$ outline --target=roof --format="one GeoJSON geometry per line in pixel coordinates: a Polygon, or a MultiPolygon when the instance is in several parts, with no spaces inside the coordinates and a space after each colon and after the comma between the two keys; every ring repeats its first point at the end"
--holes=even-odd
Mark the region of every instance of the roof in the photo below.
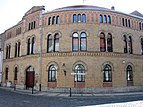
{"type": "Polygon", "coordinates": [[[141,17],[143,17],[143,14],[142,14],[136,10],[137,11],[135,11],[131,13],[130,14],[141,17]]]}
{"type": "Polygon", "coordinates": [[[106,10],[110,10],[110,9],[102,7],[95,6],[85,5],[76,5],[74,6],[70,6],[59,8],[52,11],[58,11],[67,10],[71,10],[84,9],[93,9],[106,10]]]}
{"type": "Polygon", "coordinates": [[[143,15],[137,11],[135,11],[129,14],[129,13],[120,12],[115,10],[114,6],[112,7],[111,8],[111,9],[103,7],[96,6],[86,5],[73,5],[75,6],[70,6],[54,9],[56,10],[49,11],[45,13],[57,12],[61,11],[76,10],[100,10],[98,11],[102,10],[100,11],[106,11],[113,12],[121,14],[128,15],[136,18],[143,19],[143,15]]]}

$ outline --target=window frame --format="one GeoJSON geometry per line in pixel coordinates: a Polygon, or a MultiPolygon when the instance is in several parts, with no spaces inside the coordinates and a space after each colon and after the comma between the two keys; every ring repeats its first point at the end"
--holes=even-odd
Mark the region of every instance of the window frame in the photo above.
{"type": "MultiPolygon", "coordinates": [[[[74,73],[85,73],[85,68],[82,64],[78,64],[76,65],[75,65],[74,69],[74,73]]],[[[85,82],[85,75],[83,75],[75,74],[74,77],[74,82],[85,82]]]]}
{"type": "Polygon", "coordinates": [[[57,80],[57,69],[55,65],[53,64],[49,66],[48,71],[48,82],[56,82],[57,80]],[[53,77],[53,75],[54,75],[54,76],[53,77]]]}
{"type": "Polygon", "coordinates": [[[112,82],[112,68],[109,64],[105,64],[103,67],[103,82],[112,82]]]}

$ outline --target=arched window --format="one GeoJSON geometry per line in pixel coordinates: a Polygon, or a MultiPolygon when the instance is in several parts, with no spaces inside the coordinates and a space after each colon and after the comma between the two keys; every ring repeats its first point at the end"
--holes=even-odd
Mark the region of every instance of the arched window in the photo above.
{"type": "Polygon", "coordinates": [[[85,74],[84,76],[85,71],[85,67],[81,64],[77,64],[74,69],[74,73],[75,73],[74,77],[74,81],[77,82],[85,82],[85,74]]]}
{"type": "Polygon", "coordinates": [[[86,51],[87,49],[87,39],[86,38],[87,36],[85,32],[82,32],[80,36],[80,50],[82,51],[86,51]]]}
{"type": "Polygon", "coordinates": [[[126,35],[123,35],[124,47],[124,53],[128,53],[127,44],[127,39],[126,35]]]}
{"type": "Polygon", "coordinates": [[[104,16],[100,15],[100,23],[103,23],[103,17],[104,16]]]}
{"type": "Polygon", "coordinates": [[[142,30],[142,26],[140,21],[139,25],[139,29],[142,30]]]}
{"type": "Polygon", "coordinates": [[[130,65],[128,65],[126,69],[126,75],[127,81],[133,81],[133,73],[132,66],[130,65]]]}
{"type": "Polygon", "coordinates": [[[105,64],[107,65],[104,65],[103,72],[103,82],[112,82],[112,69],[110,65],[109,64],[105,64]]]}
{"type": "Polygon", "coordinates": [[[55,16],[53,16],[52,20],[52,24],[55,24],[55,16]]]}
{"type": "Polygon", "coordinates": [[[8,46],[6,46],[6,59],[8,59],[8,46]]]}
{"type": "Polygon", "coordinates": [[[125,20],[125,26],[127,27],[128,26],[128,22],[126,18],[125,20]]]}
{"type": "Polygon", "coordinates": [[[82,22],[85,23],[86,23],[86,15],[84,14],[82,14],[82,22]]]}
{"type": "Polygon", "coordinates": [[[34,54],[34,50],[35,46],[34,48],[35,44],[35,38],[33,36],[32,40],[31,49],[31,54],[34,54]]]}
{"type": "Polygon", "coordinates": [[[17,80],[18,69],[19,68],[15,67],[14,74],[14,80],[17,80]]]}
{"type": "Polygon", "coordinates": [[[5,72],[5,80],[8,80],[8,74],[9,70],[8,72],[8,67],[6,67],[5,72]]]}
{"type": "Polygon", "coordinates": [[[56,82],[57,78],[57,70],[55,66],[55,65],[52,64],[49,68],[48,71],[48,82],[56,82]]]}
{"type": "Polygon", "coordinates": [[[107,17],[108,16],[104,15],[104,23],[107,23],[107,17]]]}
{"type": "Polygon", "coordinates": [[[81,14],[78,14],[78,22],[81,22],[81,14]]]}
{"type": "Polygon", "coordinates": [[[11,49],[11,45],[9,45],[9,49],[8,52],[9,50],[8,54],[8,58],[10,58],[11,49]]]}
{"type": "Polygon", "coordinates": [[[108,14],[108,20],[107,20],[110,25],[111,23],[111,18],[108,14]]]}
{"type": "Polygon", "coordinates": [[[72,39],[72,50],[74,51],[78,51],[79,49],[79,44],[78,33],[76,31],[74,34],[73,32],[72,39]]]}
{"type": "Polygon", "coordinates": [[[122,18],[122,25],[125,26],[124,18],[122,18]]]}
{"type": "Polygon", "coordinates": [[[59,50],[59,34],[57,34],[59,33],[55,34],[54,39],[54,52],[58,52],[59,50]]]}
{"type": "Polygon", "coordinates": [[[30,53],[30,38],[28,39],[27,48],[27,55],[31,54],[30,53]]]}
{"type": "Polygon", "coordinates": [[[51,23],[51,17],[49,17],[48,20],[48,25],[52,24],[51,23]]]}
{"type": "Polygon", "coordinates": [[[128,41],[129,53],[132,54],[133,53],[132,44],[132,38],[133,37],[129,36],[129,43],[128,41]]]}
{"type": "Polygon", "coordinates": [[[15,43],[15,57],[17,57],[17,43],[15,43]]]}
{"type": "Polygon", "coordinates": [[[101,52],[105,52],[106,50],[106,44],[105,35],[106,34],[102,33],[100,35],[100,50],[101,52]]]}
{"type": "Polygon", "coordinates": [[[128,22],[128,27],[131,27],[131,24],[129,19],[128,22]]]}
{"type": "Polygon", "coordinates": [[[141,38],[141,53],[143,56],[143,38],[141,38]]]}
{"type": "Polygon", "coordinates": [[[47,52],[52,52],[53,50],[52,41],[52,37],[50,33],[47,38],[47,52]]]}
{"type": "Polygon", "coordinates": [[[60,22],[59,16],[57,16],[56,19],[56,24],[59,24],[60,22]]]}
{"type": "Polygon", "coordinates": [[[19,41],[18,43],[18,58],[20,55],[20,45],[21,45],[19,41]]]}
{"type": "Polygon", "coordinates": [[[108,32],[107,39],[107,51],[109,52],[113,52],[112,43],[112,35],[109,33],[108,32]]]}
{"type": "Polygon", "coordinates": [[[75,13],[73,16],[73,23],[76,23],[77,21],[77,17],[75,13]]]}

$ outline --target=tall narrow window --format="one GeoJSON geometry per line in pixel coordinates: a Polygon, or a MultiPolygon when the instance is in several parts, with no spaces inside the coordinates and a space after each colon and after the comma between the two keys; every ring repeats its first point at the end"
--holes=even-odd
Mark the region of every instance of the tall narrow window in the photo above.
{"type": "Polygon", "coordinates": [[[81,22],[81,14],[78,14],[78,22],[81,22]]]}
{"type": "Polygon", "coordinates": [[[126,35],[123,36],[124,46],[124,53],[128,53],[127,44],[127,39],[126,35]]]}
{"type": "Polygon", "coordinates": [[[104,16],[100,15],[100,23],[103,23],[103,17],[104,16]]]}
{"type": "Polygon", "coordinates": [[[52,24],[55,24],[55,16],[53,16],[52,20],[52,24]]]}
{"type": "Polygon", "coordinates": [[[82,22],[85,23],[86,23],[86,15],[84,14],[82,14],[82,22]]]}
{"type": "Polygon", "coordinates": [[[86,51],[87,49],[87,36],[85,32],[82,32],[80,36],[80,50],[82,51],[86,51]]]}
{"type": "Polygon", "coordinates": [[[132,66],[128,65],[126,70],[126,74],[127,78],[126,76],[127,80],[128,81],[133,81],[133,73],[132,66]]]}
{"type": "Polygon", "coordinates": [[[14,80],[17,80],[17,77],[18,69],[19,68],[15,67],[14,76],[14,80]]]}
{"type": "Polygon", "coordinates": [[[74,73],[76,73],[76,75],[74,77],[74,81],[77,82],[85,82],[85,77],[84,72],[85,74],[85,69],[83,65],[81,64],[77,64],[74,69],[74,73]]]}
{"type": "Polygon", "coordinates": [[[128,27],[131,27],[131,24],[129,19],[128,22],[128,27]]]}
{"type": "Polygon", "coordinates": [[[132,40],[131,36],[129,36],[129,40],[128,45],[129,53],[132,54],[133,53],[132,44],[132,40]]]}
{"type": "Polygon", "coordinates": [[[108,34],[107,39],[107,51],[109,52],[113,52],[112,43],[112,36],[109,32],[108,34]]]}
{"type": "Polygon", "coordinates": [[[107,21],[110,25],[111,23],[111,18],[108,14],[108,19],[107,21]]]}
{"type": "Polygon", "coordinates": [[[15,43],[15,57],[17,57],[17,43],[15,43]]]}
{"type": "Polygon", "coordinates": [[[128,22],[126,18],[125,20],[125,26],[127,27],[128,26],[128,22]]]}
{"type": "Polygon", "coordinates": [[[73,16],[73,23],[76,23],[77,21],[77,17],[75,13],[73,16]]]}
{"type": "Polygon", "coordinates": [[[104,23],[107,23],[107,17],[108,16],[104,15],[104,23]]]}
{"type": "Polygon", "coordinates": [[[106,50],[106,42],[104,33],[101,33],[100,36],[100,50],[101,52],[105,52],[106,50]]]}
{"type": "Polygon", "coordinates": [[[30,53],[30,38],[28,39],[27,48],[27,55],[31,54],[30,53]]]}
{"type": "Polygon", "coordinates": [[[8,59],[8,46],[6,46],[6,59],[8,59]]]}
{"type": "Polygon", "coordinates": [[[56,24],[59,24],[60,22],[59,16],[57,16],[56,19],[56,24]]]}
{"type": "Polygon", "coordinates": [[[58,52],[59,50],[59,34],[57,34],[59,33],[55,34],[54,39],[54,52],[58,52]]]}
{"type": "Polygon", "coordinates": [[[8,54],[8,58],[10,58],[11,46],[12,45],[9,45],[9,49],[8,52],[9,50],[8,54]]]}
{"type": "Polygon", "coordinates": [[[139,24],[139,29],[141,30],[142,29],[141,22],[139,24]]]}
{"type": "Polygon", "coordinates": [[[31,29],[31,23],[29,23],[28,31],[29,30],[31,29]]]}
{"type": "Polygon", "coordinates": [[[122,18],[122,25],[125,26],[124,18],[122,18]]]}
{"type": "Polygon", "coordinates": [[[112,70],[110,65],[109,64],[105,64],[107,65],[104,65],[103,72],[103,82],[112,82],[112,70]]]}
{"type": "Polygon", "coordinates": [[[21,45],[19,41],[18,43],[18,58],[20,55],[20,45],[21,45]]]}
{"type": "Polygon", "coordinates": [[[35,44],[35,40],[33,36],[32,40],[31,49],[31,54],[34,54],[34,50],[35,46],[34,48],[35,44]]]}
{"type": "Polygon", "coordinates": [[[51,17],[49,17],[48,20],[48,25],[52,24],[51,23],[51,17]]]}
{"type": "Polygon", "coordinates": [[[48,82],[56,82],[56,77],[57,79],[56,73],[57,75],[57,70],[55,66],[56,65],[52,65],[49,67],[48,74],[48,82]]]}
{"type": "Polygon", "coordinates": [[[141,38],[141,53],[143,56],[143,38],[141,38]]]}
{"type": "Polygon", "coordinates": [[[6,67],[5,72],[5,80],[8,80],[8,67],[6,67]]]}
{"type": "Polygon", "coordinates": [[[31,22],[31,29],[33,29],[33,22],[31,22]]]}
{"type": "Polygon", "coordinates": [[[76,33],[73,33],[72,38],[72,50],[74,51],[78,51],[79,49],[79,44],[78,33],[74,32],[76,33]]]}
{"type": "Polygon", "coordinates": [[[33,27],[35,30],[36,26],[36,21],[34,21],[33,23],[33,27]]]}
{"type": "Polygon", "coordinates": [[[47,38],[47,52],[52,52],[53,51],[52,38],[51,34],[49,34],[47,38]]]}

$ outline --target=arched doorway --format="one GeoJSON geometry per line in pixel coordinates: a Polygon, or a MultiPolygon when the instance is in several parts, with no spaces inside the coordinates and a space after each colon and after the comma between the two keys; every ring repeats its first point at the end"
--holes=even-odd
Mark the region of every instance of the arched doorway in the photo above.
{"type": "Polygon", "coordinates": [[[35,72],[33,67],[31,66],[30,66],[26,69],[26,73],[25,77],[26,75],[25,80],[26,89],[31,88],[35,87],[34,86],[35,76],[35,72]]]}

